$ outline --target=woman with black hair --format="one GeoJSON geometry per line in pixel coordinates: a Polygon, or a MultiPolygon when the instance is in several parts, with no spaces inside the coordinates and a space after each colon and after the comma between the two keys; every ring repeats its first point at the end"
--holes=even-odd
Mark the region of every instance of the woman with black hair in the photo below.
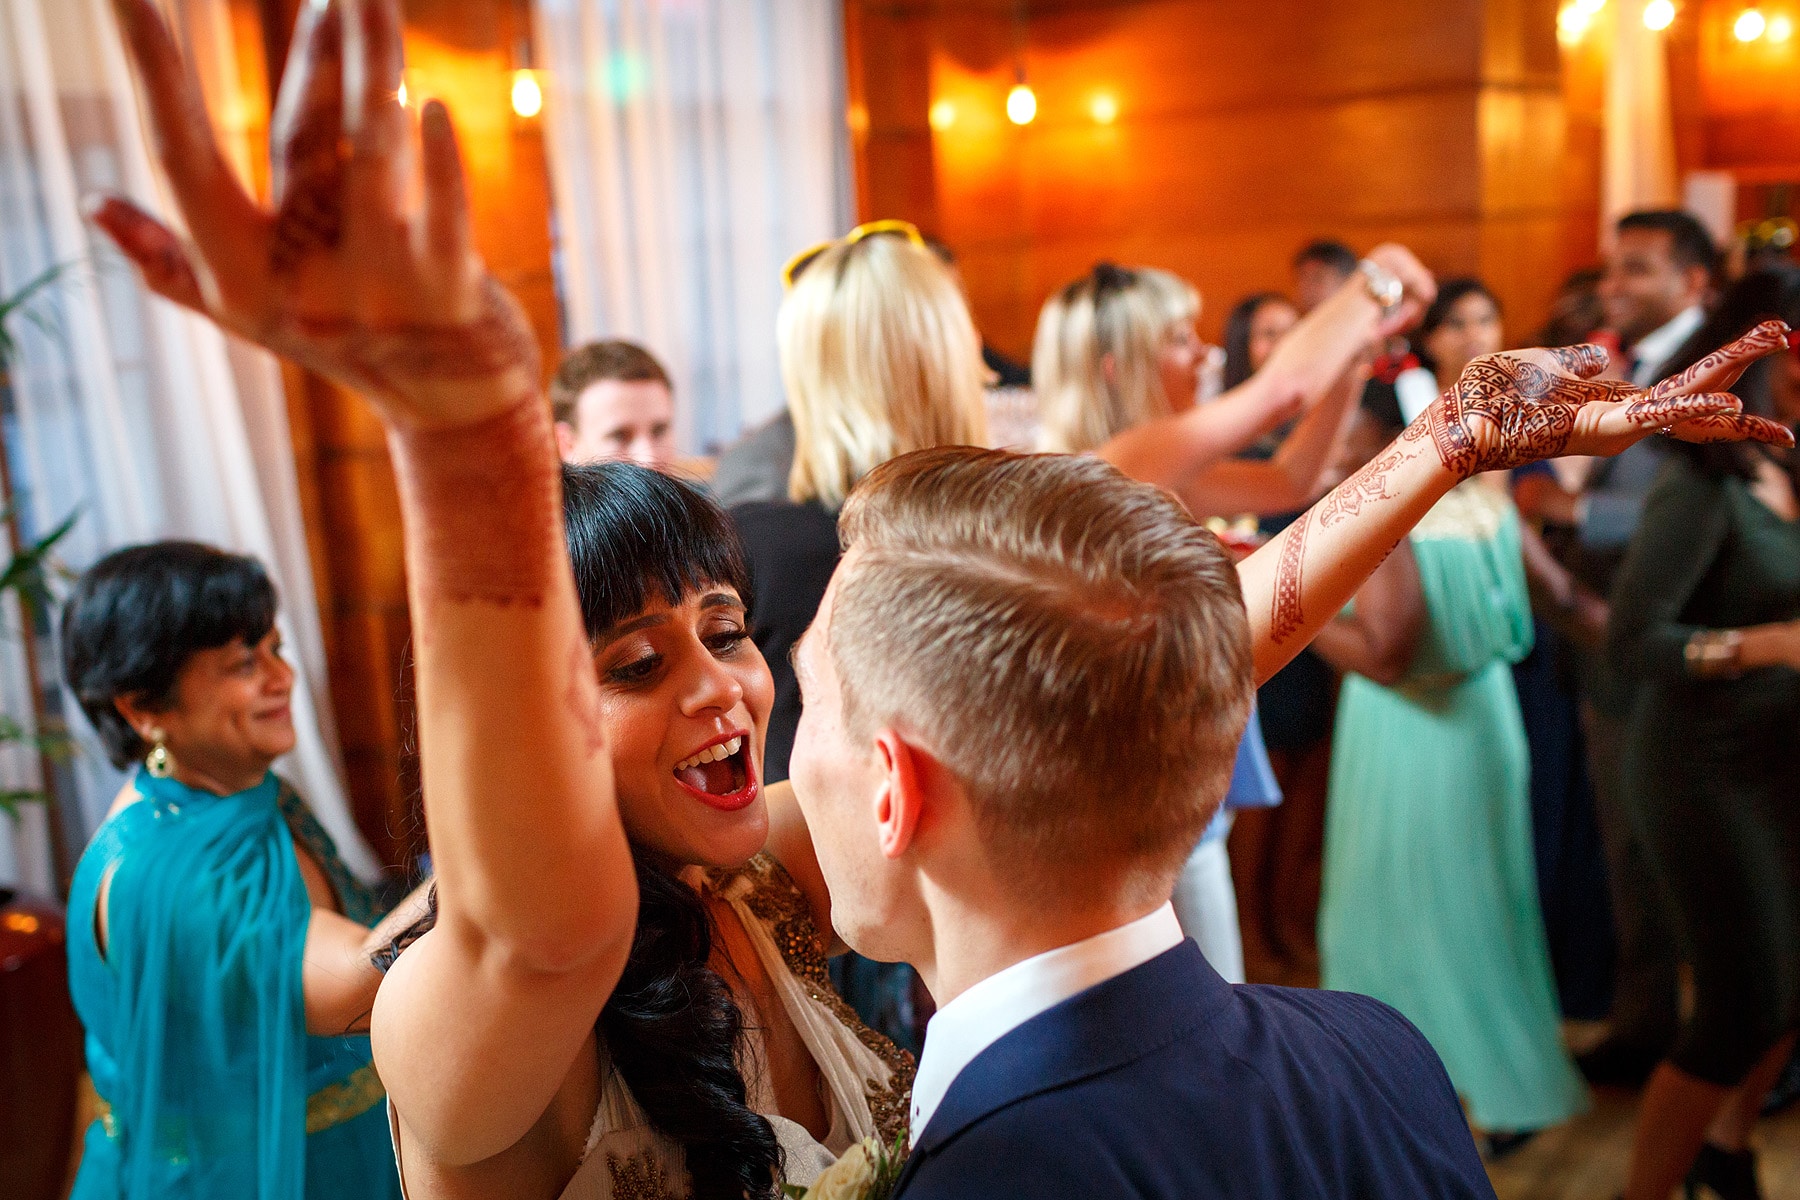
{"type": "Polygon", "coordinates": [[[1297,307],[1282,292],[1266,291],[1251,294],[1240,300],[1227,315],[1223,336],[1225,360],[1222,388],[1227,391],[1244,383],[1267,362],[1276,345],[1301,318],[1297,307]]]}
{"type": "MultiPolygon", "coordinates": [[[[1800,1016],[1800,778],[1793,759],[1794,731],[1800,728],[1800,459],[1793,450],[1676,444],[1652,492],[1613,590],[1609,664],[1639,685],[1621,763],[1628,810],[1668,904],[1680,951],[1692,968],[1695,1001],[1671,1055],[1652,1073],[1640,1112],[1627,1197],[1664,1197],[1686,1171],[1727,1200],[1759,1195],[1749,1138],[1763,1098],[1792,1051],[1800,1016]]],[[[1668,368],[1678,373],[1768,316],[1800,322],[1800,270],[1752,273],[1737,282],[1668,368]]],[[[1746,411],[1792,426],[1800,422],[1800,351],[1791,350],[1751,366],[1736,388],[1746,411]]]]}
{"type": "MultiPolygon", "coordinates": [[[[562,468],[563,521],[582,617],[600,686],[599,719],[638,886],[637,926],[622,976],[600,1002],[598,1019],[574,1054],[543,1065],[541,1096],[519,1114],[525,1135],[477,1165],[394,1126],[405,1185],[411,1198],[497,1194],[585,1199],[663,1194],[632,1190],[656,1179],[678,1195],[684,1173],[696,1198],[765,1196],[776,1178],[806,1183],[852,1144],[874,1134],[890,1144],[905,1124],[912,1058],[866,1027],[831,989],[826,973],[830,904],[788,784],[761,785],[759,765],[774,694],[770,674],[747,629],[752,581],[728,517],[698,491],[667,476],[622,462],[562,468]]],[[[377,959],[400,975],[436,925],[436,895],[429,916],[402,933],[377,959]]]]}
{"type": "Polygon", "coordinates": [[[86,1030],[88,1065],[100,1100],[73,1193],[79,1200],[121,1197],[381,1197],[397,1195],[381,1105],[384,1094],[365,1035],[379,977],[367,959],[417,908],[370,932],[378,912],[374,894],[350,874],[302,799],[269,769],[296,741],[289,703],[294,673],[281,656],[274,589],[257,561],[191,542],[162,542],[121,549],[98,562],[80,579],[61,621],[64,674],[116,765],[139,764],[76,869],[70,898],[69,955],[73,998],[86,1030]]]}

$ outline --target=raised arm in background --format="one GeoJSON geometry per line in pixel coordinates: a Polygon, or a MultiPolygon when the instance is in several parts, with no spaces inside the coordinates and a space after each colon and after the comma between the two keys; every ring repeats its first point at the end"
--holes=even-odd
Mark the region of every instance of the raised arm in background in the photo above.
{"type": "Polygon", "coordinates": [[[1788,330],[1782,322],[1768,322],[1681,374],[1646,391],[1618,381],[1593,379],[1606,366],[1607,354],[1596,346],[1505,353],[1480,357],[1402,435],[1276,538],[1241,563],[1239,570],[1252,631],[1256,675],[1259,685],[1281,668],[1331,620],[1394,547],[1451,487],[1472,475],[1566,454],[1614,455],[1659,429],[1688,442],[1753,439],[1791,447],[1793,433],[1772,421],[1743,415],[1737,398],[1723,393],[1752,361],[1786,346],[1788,330]]]}
{"type": "Polygon", "coordinates": [[[1273,456],[1266,460],[1227,457],[1200,471],[1178,492],[1188,509],[1197,516],[1242,514],[1272,515],[1294,511],[1318,499],[1330,483],[1333,464],[1342,449],[1358,409],[1358,402],[1368,377],[1365,365],[1359,361],[1347,370],[1283,440],[1273,456]]]}
{"type": "Polygon", "coordinates": [[[1326,399],[1355,364],[1377,341],[1414,323],[1436,294],[1432,275],[1403,247],[1384,244],[1366,256],[1397,278],[1404,288],[1400,304],[1386,312],[1375,302],[1360,272],[1294,326],[1260,370],[1240,386],[1209,403],[1127,429],[1100,447],[1095,453],[1135,478],[1167,488],[1182,496],[1203,470],[1254,443],[1264,433],[1326,399]]]}
{"type": "Polygon", "coordinates": [[[618,978],[633,938],[637,891],[598,724],[598,690],[562,537],[559,475],[534,338],[517,304],[491,276],[474,246],[457,140],[443,104],[426,103],[417,133],[397,98],[403,62],[397,0],[334,0],[304,5],[274,116],[274,210],[264,209],[241,186],[217,148],[202,98],[152,0],[113,0],[145,97],[151,133],[189,237],[183,238],[123,199],[107,199],[93,214],[158,293],[364,395],[384,420],[400,487],[412,614],[426,818],[438,881],[439,921],[384,980],[372,1021],[378,1067],[410,1133],[446,1162],[478,1161],[515,1142],[545,1108],[618,978]],[[483,1073],[449,1069],[473,1059],[491,1065],[483,1073]]]}

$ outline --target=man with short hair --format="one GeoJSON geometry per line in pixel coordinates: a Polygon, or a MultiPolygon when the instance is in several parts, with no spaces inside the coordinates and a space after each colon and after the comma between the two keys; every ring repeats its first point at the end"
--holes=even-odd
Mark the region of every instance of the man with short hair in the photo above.
{"type": "Polygon", "coordinates": [[[1718,263],[1717,247],[1703,225],[1689,213],[1673,210],[1648,210],[1627,214],[1616,225],[1617,240],[1599,287],[1609,327],[1615,331],[1628,357],[1630,381],[1644,387],[1662,377],[1659,369],[1704,322],[1704,307],[1718,263]]]}
{"type": "Polygon", "coordinates": [[[1295,302],[1303,316],[1336,291],[1357,270],[1359,259],[1355,252],[1342,242],[1330,239],[1318,239],[1308,243],[1297,252],[1292,263],[1295,286],[1295,302]]]}
{"type": "MultiPolygon", "coordinates": [[[[1631,696],[1627,682],[1587,656],[1581,656],[1582,707],[1596,815],[1607,862],[1615,946],[1613,999],[1608,1037],[1577,1058],[1584,1072],[1595,1083],[1639,1087],[1673,1042],[1678,1025],[1678,961],[1669,917],[1626,809],[1617,770],[1631,696]]],[[[1630,213],[1616,223],[1616,242],[1599,287],[1607,321],[1625,350],[1624,369],[1632,383],[1645,387],[1663,378],[1663,367],[1702,324],[1719,252],[1703,224],[1683,211],[1655,210],[1630,213]]],[[[1582,582],[1601,595],[1606,595],[1668,452],[1659,439],[1649,439],[1595,465],[1567,518],[1573,530],[1570,565],[1582,582]]]]}
{"type": "Polygon", "coordinates": [[[1787,328],[1771,321],[1658,394],[1593,379],[1607,362],[1598,346],[1478,358],[1406,433],[1270,543],[1238,565],[1171,495],[1093,458],[945,447],[899,456],[864,475],[839,514],[844,553],[794,661],[806,697],[790,768],[816,870],[793,863],[829,907],[832,927],[860,954],[912,963],[940,1006],[929,1027],[912,1092],[911,1150],[898,1186],[908,1200],[1026,1195],[1321,1197],[1493,1195],[1450,1080],[1424,1037],[1392,1009],[1364,996],[1226,984],[1182,934],[1169,899],[1180,867],[1223,797],[1256,682],[1273,674],[1349,601],[1388,551],[1462,480],[1558,454],[1612,454],[1663,427],[1699,439],[1754,437],[1788,445],[1792,433],[1718,395],[1753,359],[1786,346],[1787,328]]]}
{"type": "Polygon", "coordinates": [[[669,376],[660,362],[646,349],[627,340],[603,340],[576,347],[564,355],[550,386],[558,452],[565,462],[576,464],[610,459],[630,461],[653,469],[667,470],[678,462],[673,433],[674,403],[669,376]]]}

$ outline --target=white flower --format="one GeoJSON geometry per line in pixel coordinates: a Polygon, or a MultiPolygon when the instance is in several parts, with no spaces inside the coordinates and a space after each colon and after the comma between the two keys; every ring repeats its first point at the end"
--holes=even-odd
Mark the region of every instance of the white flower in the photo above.
{"type": "Polygon", "coordinates": [[[825,1170],[807,1192],[807,1200],[860,1200],[873,1186],[876,1180],[874,1157],[879,1150],[871,1137],[851,1147],[833,1165],[825,1170]]]}

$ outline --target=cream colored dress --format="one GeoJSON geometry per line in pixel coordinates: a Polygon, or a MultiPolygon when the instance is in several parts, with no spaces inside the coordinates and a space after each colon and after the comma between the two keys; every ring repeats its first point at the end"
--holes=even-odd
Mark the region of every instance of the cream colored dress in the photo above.
{"type": "MultiPolygon", "coordinates": [[[[775,859],[761,853],[742,868],[708,873],[705,888],[730,905],[746,932],[789,1017],[817,1063],[831,1124],[822,1144],[797,1123],[777,1115],[760,1032],[747,1021],[743,1067],[750,1107],[768,1117],[784,1151],[784,1182],[808,1187],[848,1147],[872,1134],[890,1144],[905,1131],[914,1067],[912,1056],[863,1024],[830,985],[820,938],[803,895],[775,859]]],[[[579,1167],[560,1195],[560,1200],[681,1200],[690,1194],[681,1148],[652,1127],[620,1075],[612,1069],[601,1044],[601,1097],[579,1167]]]]}

